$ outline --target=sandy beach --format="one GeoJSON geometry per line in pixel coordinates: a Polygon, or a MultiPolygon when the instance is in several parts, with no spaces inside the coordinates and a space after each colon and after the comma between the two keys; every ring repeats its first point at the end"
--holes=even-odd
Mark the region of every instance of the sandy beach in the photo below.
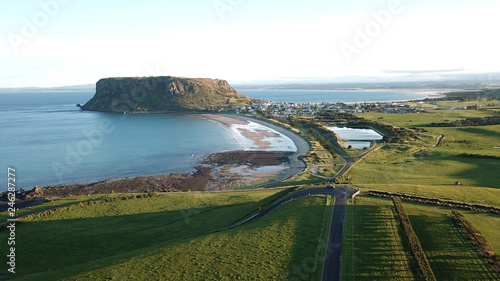
{"type": "Polygon", "coordinates": [[[415,89],[409,88],[411,89],[405,89],[397,90],[398,92],[402,92],[406,93],[415,94],[425,95],[427,99],[428,98],[435,98],[444,97],[447,93],[457,91],[459,91],[459,89],[415,89]]]}
{"type": "Polygon", "coordinates": [[[308,152],[310,148],[307,142],[294,132],[268,122],[244,116],[211,114],[203,114],[199,116],[221,123],[231,131],[236,139],[242,143],[245,149],[238,151],[228,151],[207,155],[200,165],[195,168],[195,172],[189,173],[177,173],[166,175],[142,176],[132,178],[110,179],[93,183],[63,184],[41,188],[37,187],[20,194],[19,202],[34,205],[39,204],[39,198],[51,198],[78,195],[138,192],[169,192],[191,190],[205,191],[210,190],[225,190],[243,187],[259,187],[263,185],[275,183],[288,179],[302,172],[306,166],[298,157],[308,152]]]}
{"type": "Polygon", "coordinates": [[[270,127],[269,124],[264,124],[256,122],[256,120],[244,117],[237,118],[236,116],[209,114],[202,114],[201,117],[218,122],[222,124],[231,131],[234,139],[243,146],[243,151],[278,151],[293,152],[297,151],[297,147],[294,141],[280,131],[270,127]]]}
{"type": "MultiPolygon", "coordinates": [[[[279,182],[290,178],[298,174],[304,170],[306,166],[304,162],[298,159],[300,156],[308,152],[310,148],[308,143],[302,138],[293,132],[289,130],[268,122],[259,119],[238,115],[216,114],[204,114],[200,117],[219,122],[231,129],[235,138],[240,142],[246,143],[244,153],[239,153],[238,157],[240,162],[235,162],[231,169],[224,169],[227,175],[227,170],[236,171],[241,171],[244,167],[246,174],[236,173],[233,176],[243,176],[245,184],[249,182],[249,177],[261,180],[261,177],[257,175],[263,171],[258,167],[271,167],[275,165],[267,165],[260,161],[270,157],[265,152],[269,154],[281,152],[286,153],[288,160],[284,163],[287,167],[280,169],[276,169],[274,175],[272,172],[268,174],[272,178],[272,182],[279,182]],[[248,159],[248,163],[262,163],[262,165],[241,165],[241,159],[242,155],[248,159]],[[252,169],[254,173],[249,172],[252,169]]],[[[230,154],[238,154],[238,152],[233,152],[230,154]]],[[[219,176],[215,175],[216,179],[219,176]]]]}

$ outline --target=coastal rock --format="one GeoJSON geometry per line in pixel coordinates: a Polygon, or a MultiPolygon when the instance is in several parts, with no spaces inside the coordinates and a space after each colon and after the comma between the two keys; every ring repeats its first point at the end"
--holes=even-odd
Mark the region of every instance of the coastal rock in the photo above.
{"type": "Polygon", "coordinates": [[[96,111],[121,112],[168,112],[191,111],[216,110],[224,106],[249,103],[251,99],[233,89],[227,81],[223,80],[203,78],[186,78],[166,76],[154,77],[114,78],[107,78],[99,80],[96,85],[96,93],[93,98],[80,108],[83,110],[96,111]]]}

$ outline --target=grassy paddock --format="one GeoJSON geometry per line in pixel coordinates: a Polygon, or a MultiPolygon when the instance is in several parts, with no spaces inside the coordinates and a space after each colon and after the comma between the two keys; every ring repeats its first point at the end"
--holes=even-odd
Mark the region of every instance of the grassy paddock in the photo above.
{"type": "Polygon", "coordinates": [[[385,191],[403,192],[459,201],[497,206],[500,201],[500,177],[497,172],[500,168],[500,162],[496,159],[475,158],[458,156],[464,153],[493,156],[500,156],[500,149],[496,149],[500,135],[500,125],[490,126],[458,128],[427,128],[431,134],[437,135],[441,134],[445,136],[444,141],[437,147],[433,147],[437,141],[432,138],[402,145],[386,145],[367,156],[361,163],[357,163],[349,172],[351,174],[353,183],[362,187],[377,189],[385,191]],[[458,180],[462,186],[454,185],[458,180]]]}
{"type": "Polygon", "coordinates": [[[474,225],[474,226],[480,230],[482,234],[488,241],[490,245],[496,253],[500,253],[500,215],[479,213],[471,211],[467,211],[461,210],[465,215],[474,225]]]}
{"type": "MultiPolygon", "coordinates": [[[[57,208],[73,205],[82,202],[86,202],[94,200],[100,200],[113,197],[119,197],[129,195],[127,194],[96,194],[92,195],[88,195],[74,196],[65,197],[61,198],[47,199],[41,204],[35,206],[31,209],[27,208],[18,209],[17,213],[18,217],[26,216],[27,215],[44,211],[57,208]]],[[[9,216],[8,212],[0,212],[0,221],[5,221],[9,216]]]]}
{"type": "Polygon", "coordinates": [[[465,187],[450,185],[434,186],[403,184],[389,184],[367,184],[360,186],[362,190],[372,189],[390,192],[397,192],[428,197],[467,203],[499,207],[500,197],[500,190],[495,188],[479,187],[465,187]]]}
{"type": "Polygon", "coordinates": [[[407,214],[425,252],[435,275],[438,280],[496,280],[496,275],[492,270],[485,258],[480,255],[460,230],[453,222],[450,216],[450,208],[447,208],[407,202],[403,202],[407,214]]]}
{"type": "Polygon", "coordinates": [[[493,111],[471,110],[433,110],[428,113],[415,113],[395,114],[387,113],[371,112],[364,114],[356,114],[360,117],[379,122],[396,125],[402,127],[419,127],[426,126],[434,122],[442,122],[446,120],[452,121],[476,117],[485,117],[499,114],[493,111]]]}
{"type": "MultiPolygon", "coordinates": [[[[16,254],[23,258],[18,260],[16,272],[21,275],[57,270],[67,267],[146,248],[161,244],[172,243],[180,239],[186,239],[206,234],[226,227],[274,199],[278,190],[262,190],[249,192],[207,193],[185,193],[160,195],[152,198],[120,201],[80,207],[17,225],[16,230],[16,254]]],[[[8,232],[4,231],[0,233],[0,240],[5,241],[8,232]]],[[[1,243],[0,250],[6,252],[7,243],[1,243]]],[[[1,267],[6,269],[6,264],[1,267]]]]}
{"type": "Polygon", "coordinates": [[[362,196],[359,196],[347,206],[345,223],[342,262],[342,280],[415,280],[415,267],[411,264],[409,249],[404,243],[391,199],[378,198],[362,196]]]}
{"type": "MultiPolygon", "coordinates": [[[[147,248],[67,268],[66,270],[30,277],[24,280],[56,279],[69,280],[123,280],[127,279],[144,280],[256,280],[293,278],[306,276],[311,280],[315,280],[321,275],[322,263],[313,257],[322,255],[315,252],[324,246],[320,240],[324,240],[333,201],[324,196],[320,197],[313,196],[293,201],[284,205],[258,221],[238,228],[191,238],[186,237],[168,244],[163,243],[153,248],[147,248]]],[[[223,211],[227,215],[234,210],[224,206],[223,211]]],[[[143,241],[139,239],[133,242],[143,241]]]]}

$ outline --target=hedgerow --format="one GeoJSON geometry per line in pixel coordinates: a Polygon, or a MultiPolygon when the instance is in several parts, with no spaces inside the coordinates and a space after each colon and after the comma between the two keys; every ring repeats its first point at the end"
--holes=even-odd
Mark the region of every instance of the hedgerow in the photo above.
{"type": "Polygon", "coordinates": [[[461,212],[456,210],[451,210],[451,216],[454,222],[459,225],[463,232],[482,255],[488,259],[488,261],[498,276],[500,277],[500,256],[497,254],[495,252],[485,237],[481,234],[480,230],[475,227],[461,212]]]}
{"type": "Polygon", "coordinates": [[[418,238],[413,229],[410,221],[404,210],[400,197],[393,197],[393,200],[397,215],[403,229],[406,239],[409,244],[411,253],[415,260],[417,264],[420,276],[424,280],[437,280],[432,270],[418,238]]]}

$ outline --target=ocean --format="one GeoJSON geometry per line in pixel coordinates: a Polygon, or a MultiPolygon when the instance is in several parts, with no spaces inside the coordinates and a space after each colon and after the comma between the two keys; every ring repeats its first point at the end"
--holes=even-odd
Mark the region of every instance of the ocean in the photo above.
{"type": "Polygon", "coordinates": [[[383,90],[252,90],[244,89],[238,91],[252,98],[259,99],[263,99],[271,101],[293,103],[323,103],[321,102],[333,103],[342,102],[348,104],[352,103],[373,102],[381,102],[398,101],[422,99],[427,98],[425,94],[399,92],[383,90]]]}
{"type": "Polygon", "coordinates": [[[3,192],[7,185],[7,167],[15,167],[17,188],[31,189],[34,185],[43,186],[65,183],[86,182],[93,182],[109,178],[118,178],[130,176],[149,175],[192,171],[202,157],[206,154],[228,150],[238,150],[244,147],[233,138],[229,129],[218,123],[194,116],[152,115],[129,115],[95,112],[82,112],[75,105],[89,100],[95,93],[85,92],[19,92],[15,93],[0,93],[0,128],[2,132],[0,136],[0,165],[4,171],[0,176],[0,182],[4,183],[3,192]]]}
{"type": "MultiPolygon", "coordinates": [[[[194,116],[182,116],[154,114],[148,115],[129,115],[95,112],[81,112],[76,104],[84,104],[93,96],[95,92],[52,92],[35,91],[31,92],[0,92],[0,166],[5,171],[0,173],[1,191],[7,190],[7,167],[16,169],[16,188],[30,189],[35,186],[94,182],[106,179],[192,171],[204,155],[222,151],[244,149],[244,144],[236,139],[230,129],[216,122],[194,116]]],[[[349,96],[340,95],[335,99],[330,91],[314,91],[316,94],[303,94],[311,91],[268,91],[244,90],[240,92],[256,98],[263,98],[267,100],[302,102],[361,102],[369,100],[396,100],[414,98],[414,94],[396,94],[392,92],[367,92],[351,91],[349,96]]]]}

